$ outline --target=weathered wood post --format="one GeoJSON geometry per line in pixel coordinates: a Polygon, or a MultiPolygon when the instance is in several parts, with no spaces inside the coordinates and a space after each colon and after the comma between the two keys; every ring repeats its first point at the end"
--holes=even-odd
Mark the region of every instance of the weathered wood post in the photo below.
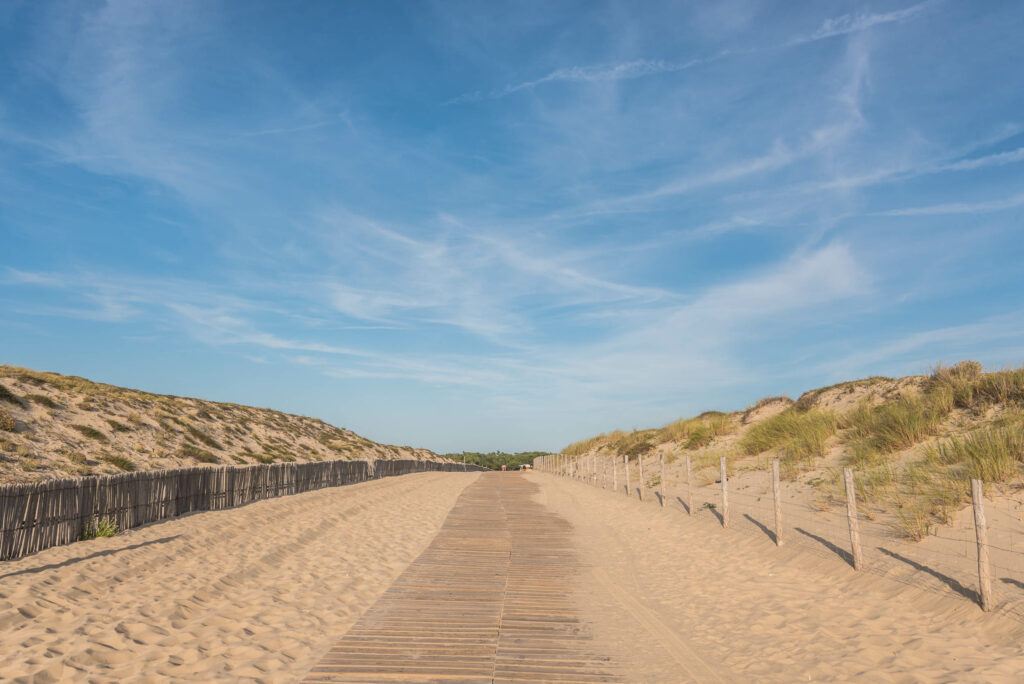
{"type": "Polygon", "coordinates": [[[662,452],[660,462],[661,469],[660,482],[660,495],[661,505],[664,509],[665,503],[665,499],[666,463],[666,458],[664,452],[662,452]]]}
{"type": "Polygon", "coordinates": [[[693,514],[693,496],[692,477],[691,456],[688,452],[685,457],[686,464],[685,465],[686,469],[687,487],[687,506],[688,514],[692,516],[693,514]]]}
{"type": "Polygon", "coordinates": [[[631,496],[630,487],[630,473],[628,459],[628,455],[623,454],[624,467],[625,477],[625,485],[627,497],[631,496]]]}
{"type": "Polygon", "coordinates": [[[776,458],[771,462],[771,473],[775,523],[775,539],[777,546],[782,546],[782,521],[780,491],[779,462],[776,458]]]}
{"type": "Polygon", "coordinates": [[[642,501],[644,497],[645,483],[643,472],[643,454],[638,455],[639,477],[639,499],[642,501]]]}
{"type": "Polygon", "coordinates": [[[722,523],[723,527],[728,527],[729,521],[728,496],[727,479],[727,470],[726,457],[722,456],[720,460],[720,475],[721,483],[722,505],[722,523]]]}
{"type": "Polygon", "coordinates": [[[991,581],[991,575],[987,531],[987,526],[984,508],[982,481],[978,479],[971,479],[971,486],[973,507],[977,544],[977,549],[979,580],[979,593],[982,610],[987,612],[992,609],[993,601],[991,581]]]}
{"type": "Polygon", "coordinates": [[[852,551],[855,570],[861,570],[863,563],[862,552],[861,548],[857,515],[856,500],[853,472],[851,468],[847,467],[844,470],[844,480],[846,492],[848,515],[848,519],[852,551]]]}
{"type": "Polygon", "coordinates": [[[613,492],[617,492],[617,459],[615,455],[611,455],[612,471],[612,478],[613,492]]]}

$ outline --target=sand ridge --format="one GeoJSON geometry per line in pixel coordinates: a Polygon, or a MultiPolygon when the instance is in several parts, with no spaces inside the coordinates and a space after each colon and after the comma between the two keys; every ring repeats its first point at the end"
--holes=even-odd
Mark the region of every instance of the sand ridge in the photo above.
{"type": "Polygon", "coordinates": [[[86,680],[98,682],[133,681],[294,681],[301,677],[430,542],[462,490],[479,476],[475,473],[421,473],[258,502],[241,508],[196,514],[141,528],[118,536],[49,549],[34,556],[0,565],[0,679],[31,682],[86,680]]]}

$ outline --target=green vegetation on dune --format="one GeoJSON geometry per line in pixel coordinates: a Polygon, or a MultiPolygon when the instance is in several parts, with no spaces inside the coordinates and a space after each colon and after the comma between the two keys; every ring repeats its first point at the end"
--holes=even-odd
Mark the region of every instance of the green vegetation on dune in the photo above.
{"type": "Polygon", "coordinates": [[[740,446],[745,454],[754,455],[777,448],[781,451],[781,461],[785,471],[790,474],[809,468],[816,458],[823,456],[827,440],[837,432],[838,420],[834,412],[815,409],[799,410],[793,405],[780,413],[752,426],[740,441],[740,446]]]}

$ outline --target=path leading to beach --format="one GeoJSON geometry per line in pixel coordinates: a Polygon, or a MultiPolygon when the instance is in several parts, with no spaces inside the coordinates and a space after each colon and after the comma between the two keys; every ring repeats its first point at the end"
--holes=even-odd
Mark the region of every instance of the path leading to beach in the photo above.
{"type": "Polygon", "coordinates": [[[583,570],[573,543],[573,530],[565,520],[539,505],[530,498],[540,489],[525,475],[497,472],[484,474],[462,494],[435,540],[312,671],[306,682],[361,681],[400,682],[531,682],[554,681],[589,682],[620,681],[617,668],[603,652],[604,644],[593,642],[588,625],[580,619],[576,580],[583,570]]]}
{"type": "Polygon", "coordinates": [[[49,549],[28,558],[0,564],[0,681],[57,681],[132,682],[298,681],[429,544],[464,488],[478,478],[478,473],[419,473],[257,502],[240,508],[195,514],[140,528],[118,536],[49,549]]]}

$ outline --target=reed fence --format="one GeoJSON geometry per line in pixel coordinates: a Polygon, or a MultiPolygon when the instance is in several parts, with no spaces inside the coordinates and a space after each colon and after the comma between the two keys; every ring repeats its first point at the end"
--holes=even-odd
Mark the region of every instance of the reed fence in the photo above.
{"type": "Polygon", "coordinates": [[[0,560],[16,559],[55,546],[79,540],[89,521],[107,519],[123,530],[193,512],[226,509],[260,500],[387,477],[427,471],[457,472],[487,470],[479,466],[418,460],[387,460],[365,461],[334,460],[321,462],[285,463],[245,466],[197,467],[171,470],[131,472],[117,475],[41,481],[34,483],[0,485],[0,560]]]}

